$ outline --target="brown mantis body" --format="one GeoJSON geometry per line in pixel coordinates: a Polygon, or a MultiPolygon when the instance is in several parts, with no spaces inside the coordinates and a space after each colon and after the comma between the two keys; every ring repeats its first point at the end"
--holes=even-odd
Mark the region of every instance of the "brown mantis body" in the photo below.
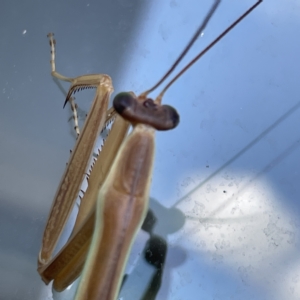
{"type": "Polygon", "coordinates": [[[117,95],[114,100],[114,108],[107,111],[109,97],[113,89],[110,77],[106,75],[86,75],[71,79],[61,75],[55,71],[55,41],[50,33],[52,75],[58,78],[72,83],[66,101],[70,101],[74,111],[76,132],[79,133],[76,115],[76,108],[71,97],[72,93],[80,89],[90,87],[96,87],[96,95],[82,131],[77,141],[55,197],[44,234],[43,241],[38,263],[38,270],[43,280],[47,283],[53,280],[53,288],[61,292],[69,285],[82,273],[82,277],[76,295],[76,299],[116,299],[119,291],[124,269],[133,240],[143,221],[147,210],[155,147],[155,130],[167,130],[175,128],[179,122],[179,116],[174,108],[161,104],[162,97],[167,88],[188,68],[215,44],[262,1],[256,3],[207,47],[168,84],[155,101],[146,97],[154,89],[169,75],[203,30],[217,7],[220,1],[216,1],[206,18],[182,54],[169,71],[157,85],[137,97],[132,93],[122,93],[117,95]],[[51,256],[77,197],[97,137],[104,124],[114,118],[112,129],[97,160],[93,166],[88,182],[88,188],[81,202],[77,219],[71,236],[68,242],[52,260],[51,256]],[[131,134],[126,137],[130,123],[133,127],[131,134]]]}

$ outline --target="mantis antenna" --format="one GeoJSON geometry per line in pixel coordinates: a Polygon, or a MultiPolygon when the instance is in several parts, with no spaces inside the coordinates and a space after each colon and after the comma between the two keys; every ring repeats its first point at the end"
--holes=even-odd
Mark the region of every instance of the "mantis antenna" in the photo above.
{"type": "MultiPolygon", "coordinates": [[[[258,0],[255,4],[251,6],[248,10],[229,26],[216,38],[202,51],[193,59],[165,86],[162,91],[156,99],[155,102],[157,103],[161,103],[161,100],[164,94],[171,85],[184,73],[205,54],[209,50],[225,36],[229,32],[249,14],[260,4],[264,1],[262,0],[258,0]]],[[[141,94],[141,97],[146,98],[148,94],[154,90],[165,81],[165,80],[172,72],[179,63],[184,57],[188,51],[203,31],[220,3],[220,0],[216,0],[204,20],[195,33],[188,44],[184,49],[178,58],[175,62],[163,77],[151,88],[141,94]]]]}
{"type": "Polygon", "coordinates": [[[203,32],[209,21],[215,12],[221,1],[222,0],[215,0],[215,2],[210,9],[202,23],[198,28],[194,34],[190,41],[181,53],[177,59],[166,73],[154,86],[143,93],[144,94],[148,94],[154,90],[164,82],[167,77],[171,74],[176,67],[184,57],[195,42],[199,36],[203,32]]]}

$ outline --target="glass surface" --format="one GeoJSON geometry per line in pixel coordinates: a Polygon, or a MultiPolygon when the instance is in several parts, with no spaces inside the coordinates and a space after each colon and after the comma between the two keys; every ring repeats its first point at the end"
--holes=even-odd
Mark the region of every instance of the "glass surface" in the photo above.
{"type": "MultiPolygon", "coordinates": [[[[300,70],[300,3],[296,0],[283,1],[276,0],[264,2],[249,16],[210,51],[166,93],[163,101],[177,108],[181,118],[179,126],[171,131],[157,133],[155,162],[150,197],[149,224],[138,235],[126,271],[127,277],[120,295],[120,299],[139,299],[147,292],[147,299],[172,300],[215,299],[240,299],[295,300],[300,298],[300,261],[299,248],[300,142],[299,138],[300,118],[299,86],[300,70]],[[163,268],[159,269],[144,258],[150,243],[152,253],[162,255],[163,268]]],[[[91,73],[107,73],[113,78],[115,91],[133,91],[138,94],[154,84],[177,57],[207,12],[212,2],[192,0],[150,1],[125,0],[85,1],[14,1],[2,0],[0,16],[0,104],[0,300],[53,299],[52,288],[44,285],[36,271],[38,254],[45,224],[53,198],[75,140],[70,109],[62,109],[68,83],[57,84],[50,76],[50,50],[46,35],[54,31],[57,42],[57,70],[68,77],[91,73]]],[[[182,66],[204,47],[251,5],[255,1],[223,0],[220,7],[188,56],[182,66]]],[[[93,92],[89,91],[78,96],[81,123],[93,98],[93,92]]],[[[71,299],[72,287],[68,292],[53,295],[55,299],[71,299]]]]}

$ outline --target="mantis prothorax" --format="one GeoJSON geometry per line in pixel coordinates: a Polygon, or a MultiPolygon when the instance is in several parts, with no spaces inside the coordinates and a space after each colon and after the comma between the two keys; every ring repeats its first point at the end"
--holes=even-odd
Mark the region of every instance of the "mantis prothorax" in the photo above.
{"type": "Polygon", "coordinates": [[[95,74],[69,78],[57,73],[55,69],[55,41],[52,34],[48,35],[51,48],[51,73],[54,77],[71,83],[65,104],[69,101],[74,112],[75,126],[78,138],[55,196],[44,233],[42,245],[38,260],[38,271],[46,284],[52,281],[54,290],[61,291],[70,285],[82,272],[82,276],[76,295],[76,299],[116,299],[119,291],[124,269],[133,240],[143,221],[147,210],[152,169],[154,158],[155,130],[167,130],[175,128],[179,122],[179,116],[175,109],[170,106],[161,104],[162,98],[169,86],[255,8],[263,1],[258,1],[222,33],[171,80],[154,101],[147,96],[167,78],[203,31],[221,1],[215,0],[207,16],[185,49],[167,73],[155,86],[137,97],[131,92],[118,94],[113,101],[114,108],[108,109],[109,98],[113,90],[112,82],[108,75],[95,74]],[[93,167],[88,179],[88,187],[82,199],[74,228],[69,240],[53,259],[52,254],[76,200],[97,138],[102,127],[114,118],[111,131],[93,167]],[[79,131],[75,105],[71,96],[79,89],[96,87],[96,94],[81,133],[79,131]],[[130,124],[133,128],[130,135],[126,137],[130,124]]]}

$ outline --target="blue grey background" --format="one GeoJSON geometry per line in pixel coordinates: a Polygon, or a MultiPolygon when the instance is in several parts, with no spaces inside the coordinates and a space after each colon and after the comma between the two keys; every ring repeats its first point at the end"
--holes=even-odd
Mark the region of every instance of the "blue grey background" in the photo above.
{"type": "MultiPolygon", "coordinates": [[[[166,240],[168,249],[161,287],[156,299],[265,299],[269,300],[300,299],[299,213],[300,119],[299,85],[300,71],[300,3],[296,0],[281,1],[276,0],[264,2],[181,78],[165,95],[164,102],[176,107],[181,116],[181,123],[174,131],[157,133],[157,149],[149,204],[157,219],[153,232],[166,240]]],[[[0,15],[0,228],[0,300],[52,299],[52,289],[43,284],[36,271],[37,256],[43,231],[52,200],[75,140],[70,110],[62,108],[68,84],[58,85],[50,76],[50,50],[46,35],[54,31],[57,42],[57,70],[68,77],[91,73],[107,73],[113,78],[115,92],[132,90],[138,94],[153,85],[176,58],[205,15],[212,1],[185,0],[157,1],[120,0],[86,1],[14,1],[2,0],[0,15]]],[[[120,295],[121,299],[139,299],[153,272],[140,256],[148,237],[144,231],[138,235],[127,269],[129,276],[120,295]]],[[[188,61],[251,5],[254,1],[223,0],[217,12],[185,61],[188,61]]],[[[77,98],[82,116],[87,111],[94,92],[86,92],[77,98]]],[[[67,291],[61,295],[54,294],[54,299],[70,296],[67,291]]]]}

